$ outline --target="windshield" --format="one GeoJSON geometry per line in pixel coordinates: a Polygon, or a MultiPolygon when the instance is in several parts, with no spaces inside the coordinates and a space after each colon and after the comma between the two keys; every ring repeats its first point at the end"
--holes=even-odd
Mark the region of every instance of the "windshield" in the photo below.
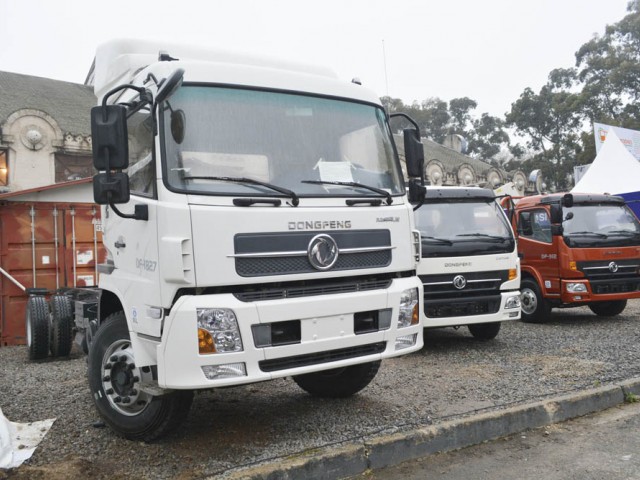
{"type": "Polygon", "coordinates": [[[626,205],[618,205],[605,204],[601,205],[576,205],[571,208],[564,208],[563,235],[568,246],[573,247],[610,246],[628,246],[640,244],[640,225],[638,220],[626,205]]]}
{"type": "Polygon", "coordinates": [[[164,104],[163,121],[165,149],[164,171],[166,186],[175,191],[208,195],[259,196],[288,196],[271,187],[288,190],[299,196],[381,196],[367,187],[384,190],[392,195],[404,194],[403,180],[383,110],[375,106],[333,99],[267,91],[199,86],[183,86],[164,104]]]}
{"type": "Polygon", "coordinates": [[[515,242],[505,214],[495,201],[474,201],[449,201],[445,203],[425,203],[422,207],[415,211],[416,225],[421,234],[422,252],[422,257],[460,256],[493,253],[511,252],[515,247],[515,242]]]}

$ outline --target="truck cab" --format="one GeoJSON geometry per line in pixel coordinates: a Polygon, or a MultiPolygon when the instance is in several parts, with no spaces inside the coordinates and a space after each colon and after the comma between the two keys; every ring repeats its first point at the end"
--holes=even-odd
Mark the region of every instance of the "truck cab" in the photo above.
{"type": "Polygon", "coordinates": [[[628,299],[640,298],[640,223],[621,197],[603,194],[557,194],[523,197],[516,205],[513,219],[518,238],[518,244],[522,268],[522,319],[529,322],[541,322],[547,319],[552,308],[587,306],[597,315],[612,316],[621,313],[625,307],[628,299]]]}
{"type": "MultiPolygon", "coordinates": [[[[246,55],[177,45],[169,48],[145,42],[113,41],[99,47],[91,77],[99,103],[92,112],[94,165],[100,173],[94,177],[94,195],[102,206],[102,231],[109,262],[102,266],[94,316],[75,317],[79,329],[87,334],[89,383],[98,412],[113,430],[129,439],[152,440],[174,428],[188,412],[193,390],[239,385],[289,376],[310,395],[343,398],[358,392],[374,378],[382,359],[414,352],[422,347],[422,288],[416,273],[420,246],[398,156],[385,112],[377,96],[357,83],[340,81],[330,69],[246,55]]],[[[417,132],[409,129],[404,138],[411,151],[422,151],[417,132]]],[[[422,173],[421,159],[408,154],[407,171],[422,173]]],[[[425,190],[410,180],[411,191],[418,195],[425,190]]]]}
{"type": "Polygon", "coordinates": [[[414,212],[417,228],[420,232],[422,260],[418,267],[418,273],[424,289],[424,315],[423,322],[425,328],[467,326],[473,336],[480,339],[492,339],[499,333],[501,322],[520,319],[520,270],[514,235],[510,224],[492,190],[474,187],[445,187],[429,186],[427,192],[425,202],[414,212]]]}

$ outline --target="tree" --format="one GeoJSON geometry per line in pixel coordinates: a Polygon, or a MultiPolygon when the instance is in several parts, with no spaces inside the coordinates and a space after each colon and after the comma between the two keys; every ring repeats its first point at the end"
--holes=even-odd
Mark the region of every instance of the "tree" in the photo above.
{"type": "Polygon", "coordinates": [[[556,69],[549,74],[548,81],[537,94],[530,88],[526,88],[517,101],[512,104],[511,110],[506,117],[507,125],[515,127],[518,135],[526,138],[526,144],[534,154],[529,163],[535,163],[536,168],[541,168],[551,186],[561,189],[568,187],[568,177],[575,162],[576,154],[583,149],[580,143],[582,100],[580,94],[573,93],[572,89],[576,80],[576,73],[574,69],[556,69]]]}
{"type": "Polygon", "coordinates": [[[584,115],[591,121],[610,123],[630,128],[640,128],[640,0],[630,1],[627,8],[629,13],[619,23],[607,26],[604,36],[597,36],[580,47],[576,55],[576,66],[579,70],[578,78],[583,84],[582,95],[584,115]]]}

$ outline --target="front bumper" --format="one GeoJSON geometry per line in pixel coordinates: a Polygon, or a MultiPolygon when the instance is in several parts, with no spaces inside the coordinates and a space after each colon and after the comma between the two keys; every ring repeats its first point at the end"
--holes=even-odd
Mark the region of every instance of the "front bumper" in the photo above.
{"type": "Polygon", "coordinates": [[[479,296],[476,302],[472,298],[468,298],[441,300],[431,300],[430,304],[426,299],[425,302],[423,323],[425,328],[432,328],[507,321],[512,320],[517,320],[521,318],[521,307],[505,309],[508,299],[512,297],[519,297],[520,292],[516,290],[514,291],[502,292],[496,296],[495,302],[499,302],[499,306],[494,313],[476,313],[476,311],[485,308],[491,308],[484,306],[491,301],[479,296]],[[431,317],[427,316],[428,311],[440,312],[441,316],[431,317]]]}
{"type": "Polygon", "coordinates": [[[572,280],[561,280],[561,302],[564,304],[578,304],[603,301],[611,301],[640,298],[640,280],[636,277],[631,278],[622,278],[592,281],[580,279],[572,280]],[[571,284],[584,284],[586,287],[586,292],[569,292],[567,287],[571,284]]]}
{"type": "Polygon", "coordinates": [[[242,302],[231,294],[184,296],[180,298],[165,321],[161,343],[157,345],[158,385],[163,388],[184,389],[199,389],[251,383],[282,377],[347,366],[406,354],[420,349],[423,343],[421,322],[398,330],[397,321],[402,292],[411,288],[418,288],[418,298],[422,300],[422,286],[417,277],[394,279],[388,289],[346,294],[325,295],[277,300],[242,302]],[[230,353],[199,354],[198,345],[196,312],[197,308],[224,308],[234,310],[243,342],[243,351],[230,353]],[[252,332],[252,325],[300,319],[300,341],[294,344],[263,347],[255,347],[252,332]],[[391,309],[391,326],[386,330],[355,334],[354,329],[354,312],[391,309]],[[206,378],[202,366],[244,364],[246,375],[212,380],[206,378]],[[396,351],[396,338],[415,335],[415,344],[396,351]]]}

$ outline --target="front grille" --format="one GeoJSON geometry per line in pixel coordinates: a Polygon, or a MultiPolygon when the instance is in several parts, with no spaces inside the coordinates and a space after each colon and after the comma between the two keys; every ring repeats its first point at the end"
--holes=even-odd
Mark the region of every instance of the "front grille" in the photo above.
{"type": "MultiPolygon", "coordinates": [[[[295,257],[263,258],[236,258],[236,270],[239,275],[245,277],[281,275],[315,272],[319,271],[312,267],[306,255],[295,257]]],[[[386,251],[346,254],[340,254],[336,263],[331,269],[331,271],[351,270],[370,268],[387,267],[391,261],[391,250],[386,251]]]]}
{"type": "Polygon", "coordinates": [[[617,260],[606,260],[577,262],[577,269],[582,272],[591,285],[591,289],[594,294],[607,294],[635,292],[640,290],[640,259],[621,259],[617,260]]]}
{"type": "Polygon", "coordinates": [[[477,297],[455,300],[448,300],[443,302],[431,301],[425,300],[425,315],[429,318],[442,318],[458,316],[465,316],[489,314],[498,312],[501,302],[501,295],[493,295],[484,297],[477,297]]]}
{"type": "Polygon", "coordinates": [[[339,251],[338,259],[330,271],[340,271],[387,267],[392,260],[391,236],[389,230],[357,230],[351,231],[270,232],[266,233],[239,234],[234,237],[234,251],[236,271],[240,276],[249,277],[314,273],[319,272],[310,263],[307,254],[310,242],[316,236],[321,233],[331,236],[335,241],[339,251]]]}
{"type": "Polygon", "coordinates": [[[317,282],[304,282],[288,284],[257,290],[249,290],[233,293],[238,300],[245,302],[272,300],[334,294],[349,293],[386,289],[390,287],[392,280],[388,278],[366,278],[350,277],[342,280],[338,280],[317,282]]]}
{"type": "Polygon", "coordinates": [[[328,351],[282,358],[260,361],[259,364],[260,369],[265,372],[270,372],[308,366],[348,359],[380,353],[386,349],[386,342],[379,342],[377,343],[328,351]]]}
{"type": "Polygon", "coordinates": [[[486,295],[499,294],[501,285],[508,280],[509,270],[500,270],[498,271],[470,272],[454,273],[420,276],[421,281],[423,282],[425,303],[432,300],[454,299],[458,300],[471,295],[486,295]],[[454,278],[459,275],[463,276],[466,281],[465,287],[461,289],[457,289],[454,285],[454,278]]]}

